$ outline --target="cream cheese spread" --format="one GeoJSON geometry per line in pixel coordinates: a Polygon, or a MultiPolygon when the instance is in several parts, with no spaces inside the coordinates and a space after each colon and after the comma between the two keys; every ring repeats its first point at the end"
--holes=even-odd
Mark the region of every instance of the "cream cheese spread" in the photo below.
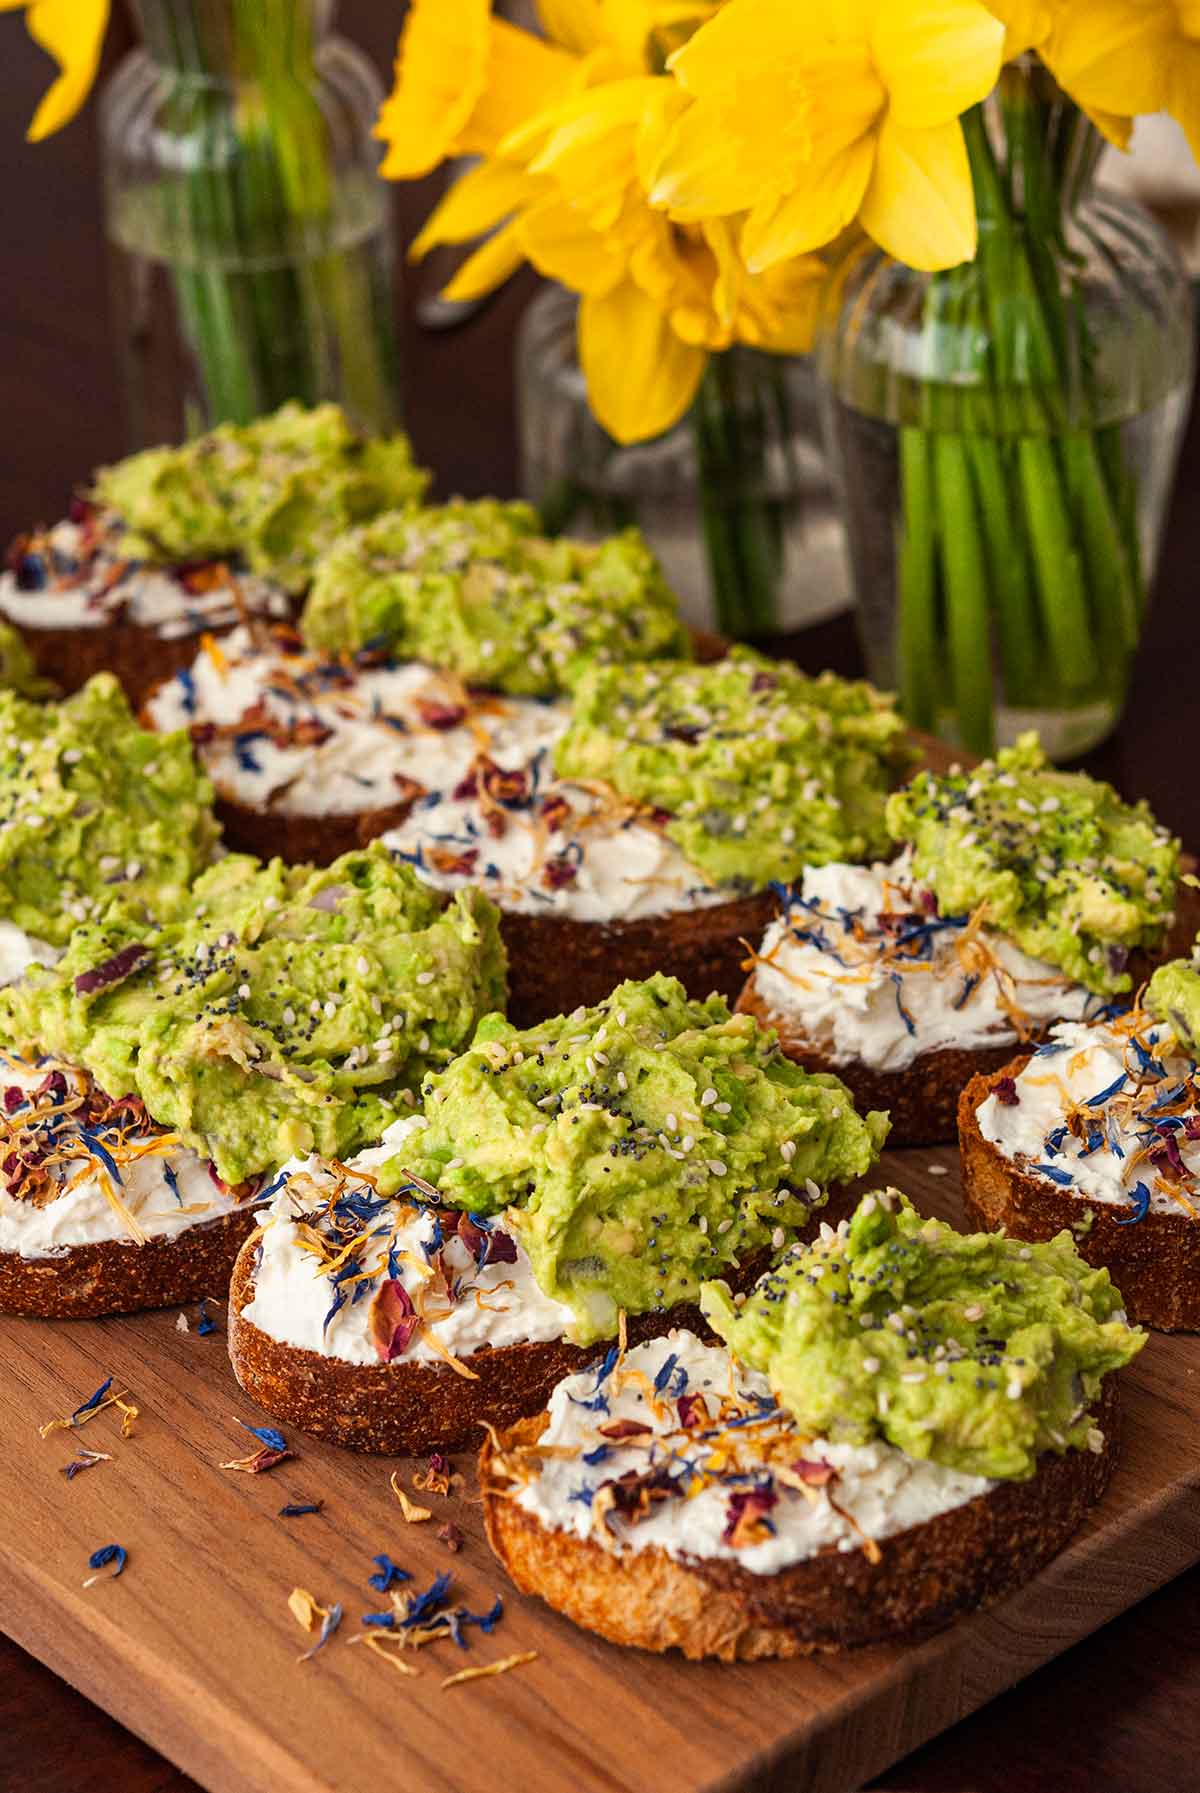
{"type": "Polygon", "coordinates": [[[0,987],[18,982],[33,964],[53,966],[62,955],[62,949],[40,940],[12,922],[0,920],[0,987]]]}
{"type": "Polygon", "coordinates": [[[207,1163],[147,1120],[139,1104],[114,1104],[99,1093],[80,1070],[49,1060],[35,1062],[0,1053],[0,1250],[30,1259],[53,1258],[75,1247],[110,1242],[143,1243],[152,1238],[173,1239],[192,1228],[228,1214],[240,1206],[237,1193],[216,1181],[207,1163]]]}
{"type": "Polygon", "coordinates": [[[502,1221],[452,1215],[406,1198],[378,1196],[370,1181],[372,1169],[392,1158],[424,1120],[416,1115],[394,1122],[380,1142],[336,1169],[315,1157],[289,1162],[273,1184],[270,1205],[259,1215],[259,1249],[252,1296],[241,1315],[278,1342],[356,1365],[466,1358],[481,1348],[561,1338],[574,1321],[572,1310],[541,1293],[525,1254],[502,1221]]]}
{"type": "Polygon", "coordinates": [[[90,629],[125,619],[168,640],[231,627],[246,613],[278,620],[290,616],[288,595],[259,576],[232,572],[221,562],[172,567],[128,560],[116,546],[123,526],[115,515],[80,503],[79,516],[61,520],[51,528],[19,539],[9,554],[9,570],[0,573],[0,614],[24,629],[90,629]]]}
{"type": "Polygon", "coordinates": [[[1151,1212],[1200,1217],[1200,1073],[1196,1064],[1180,1050],[1169,1026],[1138,1011],[1111,1021],[1090,1025],[1062,1023],[1017,1077],[1004,1079],[980,1106],[976,1114],[982,1136],[1019,1169],[1058,1186],[1066,1194],[1108,1205],[1130,1205],[1129,1225],[1151,1212]]]}
{"type": "Polygon", "coordinates": [[[161,686],[148,707],[149,720],[162,731],[189,726],[206,770],[223,796],[246,807],[304,816],[341,815],[397,807],[402,819],[383,837],[387,846],[433,885],[449,891],[479,885],[501,908],[591,921],[626,920],[730,900],[738,892],[710,884],[658,827],[606,789],[555,779],[550,758],[570,716],[565,704],[470,691],[453,676],[416,662],[378,664],[327,660],[293,649],[287,636],[262,646],[241,628],[200,654],[192,668],[161,686]]]}
{"type": "Polygon", "coordinates": [[[785,912],[767,930],[755,966],[753,986],[771,1014],[820,1050],[832,1066],[857,1063],[890,1073],[904,1070],[920,1055],[951,1049],[975,1049],[1013,1043],[1055,1020],[1088,1018],[1104,1011],[1105,1002],[1049,965],[1032,959],[1005,936],[965,917],[940,917],[929,892],[913,879],[909,854],[890,863],[861,866],[837,863],[806,870],[785,912]]]}
{"type": "Polygon", "coordinates": [[[616,1554],[658,1548],[677,1559],[727,1559],[756,1574],[771,1575],[827,1549],[853,1551],[867,1539],[884,1539],[961,1506],[996,1486],[989,1480],[911,1457],[883,1441],[860,1446],[804,1438],[775,1402],[765,1377],[742,1367],[726,1349],[705,1344],[689,1331],[677,1330],[619,1356],[614,1348],[601,1364],[561,1382],[550,1397],[547,1427],[528,1457],[528,1478],[515,1495],[516,1502],[547,1528],[595,1541],[616,1554]]]}

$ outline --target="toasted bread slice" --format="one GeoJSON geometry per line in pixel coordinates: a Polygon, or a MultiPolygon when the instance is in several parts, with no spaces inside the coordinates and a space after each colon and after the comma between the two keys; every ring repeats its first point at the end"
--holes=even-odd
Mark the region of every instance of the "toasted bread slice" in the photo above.
{"type": "Polygon", "coordinates": [[[144,1244],[119,1239],[72,1246],[51,1257],[26,1258],[15,1252],[0,1252],[0,1312],[49,1319],[92,1318],[190,1302],[207,1295],[223,1299],[239,1249],[254,1230],[254,1211],[250,1205],[200,1223],[171,1238],[154,1237],[144,1244]]]}
{"type": "Polygon", "coordinates": [[[885,1071],[858,1062],[836,1063],[794,1030],[788,1018],[772,1012],[751,979],[743,987],[736,1006],[775,1030],[785,1055],[807,1070],[833,1072],[849,1087],[858,1111],[887,1110],[891,1124],[887,1143],[893,1148],[936,1145],[954,1140],[959,1094],[972,1076],[998,1070],[1012,1056],[1012,1042],[989,1048],[942,1050],[920,1054],[903,1070],[885,1071]]]}
{"type": "MultiPolygon", "coordinates": [[[[735,1005],[777,1032],[784,1053],[807,1070],[833,1072],[849,1087],[860,1112],[876,1109],[888,1110],[891,1122],[889,1145],[893,1148],[932,1146],[956,1140],[960,1095],[973,1077],[988,1077],[1005,1069],[1021,1046],[1013,1038],[994,1046],[949,1048],[921,1053],[904,1069],[886,1072],[860,1062],[836,1062],[798,1031],[794,1020],[772,1010],[759,991],[752,966],[735,1005]]],[[[1182,883],[1177,894],[1175,919],[1161,948],[1153,954],[1140,950],[1129,961],[1134,991],[1148,979],[1157,965],[1187,952],[1200,927],[1200,894],[1182,883]]],[[[1024,1044],[1032,1049],[1048,1038],[1048,1028],[1034,1028],[1024,1044]]]]}
{"type": "Polygon", "coordinates": [[[981,1131],[977,1111],[1003,1077],[1018,1078],[1030,1060],[1025,1053],[991,1076],[977,1075],[969,1082],[959,1098],[958,1124],[964,1204],[972,1226],[1032,1241],[1048,1240],[1065,1228],[1072,1229],[1080,1255],[1092,1266],[1107,1266],[1132,1320],[1163,1331],[1200,1330],[1200,1222],[1183,1213],[1147,1212],[1139,1222],[1129,1224],[1129,1208],[1098,1201],[1059,1185],[1005,1156],[981,1131]]]}
{"type": "MultiPolygon", "coordinates": [[[[676,910],[628,921],[594,922],[558,915],[501,910],[501,931],[509,956],[509,1018],[520,1028],[582,1005],[591,1006],[604,1000],[618,980],[647,978],[658,971],[679,978],[692,998],[701,999],[715,991],[733,1002],[742,986],[745,940],[760,938],[777,907],[773,892],[766,890],[725,903],[676,910]]],[[[411,806],[406,803],[345,814],[313,816],[266,808],[249,808],[223,795],[216,806],[229,847],[261,856],[324,865],[397,827],[411,806]]],[[[953,1094],[946,1136],[953,1137],[953,1094]]]]}
{"type": "Polygon", "coordinates": [[[672,1557],[656,1545],[633,1554],[548,1528],[517,1504],[498,1463],[506,1449],[536,1442],[547,1416],[529,1419],[484,1445],[478,1466],[490,1546],[522,1592],[538,1595],[555,1610],[611,1642],[661,1652],[677,1647],[690,1659],[748,1660],[806,1655],[925,1635],[1028,1581],[1063,1548],[1108,1485],[1119,1451],[1119,1412],[1116,1379],[1108,1377],[1093,1416],[1104,1434],[1101,1451],[1045,1455],[1030,1481],[1000,1483],[974,1500],[883,1540],[877,1557],[830,1548],[777,1573],[760,1576],[731,1561],[672,1557]]]}
{"type": "MultiPolygon", "coordinates": [[[[235,1375],[241,1388],[272,1415],[330,1443],[372,1454],[424,1454],[434,1450],[452,1451],[477,1442],[485,1427],[507,1427],[543,1408],[555,1384],[603,1357],[613,1341],[605,1339],[583,1348],[563,1338],[478,1349],[463,1361],[474,1375],[468,1380],[447,1363],[410,1359],[370,1365],[354,1364],[277,1341],[242,1315],[253,1297],[257,1241],[251,1236],[239,1251],[229,1291],[228,1348],[235,1375]]],[[[708,1332],[697,1308],[691,1305],[629,1317],[628,1340],[634,1345],[680,1326],[708,1332]]],[[[748,1289],[766,1266],[759,1256],[746,1265],[736,1284],[748,1289]]]]}

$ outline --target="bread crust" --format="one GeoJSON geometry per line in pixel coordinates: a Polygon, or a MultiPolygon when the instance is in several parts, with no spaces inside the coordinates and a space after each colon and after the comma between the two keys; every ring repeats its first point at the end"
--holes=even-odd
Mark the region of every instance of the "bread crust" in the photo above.
{"type": "MultiPolygon", "coordinates": [[[[1119,1409],[1116,1377],[1107,1377],[1093,1415],[1105,1438],[1100,1452],[1046,1453],[1030,1481],[1001,1484],[967,1504],[881,1541],[879,1561],[872,1563],[863,1552],[828,1549],[773,1576],[757,1576],[733,1562],[671,1558],[657,1546],[638,1553],[612,1554],[597,1542],[550,1530],[513,1501],[496,1469],[497,1441],[486,1441],[478,1463],[486,1530],[491,1547],[521,1591],[539,1596],[572,1621],[616,1643],[659,1652],[675,1647],[691,1660],[714,1656],[725,1661],[806,1655],[925,1635],[1028,1581],[1061,1550],[1108,1485],[1119,1451],[1119,1409]]],[[[536,1440],[546,1421],[542,1414],[497,1440],[499,1449],[536,1440]]]]}
{"type": "MultiPolygon", "coordinates": [[[[244,1391],[273,1415],[329,1442],[372,1454],[423,1454],[435,1449],[449,1451],[477,1443],[483,1426],[507,1427],[542,1409],[557,1381],[602,1358],[612,1339],[581,1348],[561,1339],[477,1350],[467,1361],[479,1380],[465,1380],[444,1363],[402,1359],[390,1364],[354,1365],[278,1341],[244,1318],[242,1311],[253,1297],[258,1241],[252,1235],[238,1254],[229,1290],[228,1348],[235,1375],[244,1391]]],[[[712,1337],[696,1306],[690,1305],[628,1318],[628,1341],[632,1345],[682,1326],[712,1337]]],[[[824,1221],[833,1224],[852,1213],[857,1200],[848,1189],[838,1188],[799,1236],[809,1238],[824,1221]]],[[[737,1289],[749,1289],[770,1263],[770,1252],[758,1253],[727,1280],[737,1289]]]]}
{"type": "Polygon", "coordinates": [[[920,1053],[904,1070],[879,1070],[856,1061],[837,1064],[802,1035],[786,1017],[772,1011],[758,991],[752,976],[739,994],[736,1007],[776,1031],[785,1055],[808,1071],[833,1072],[848,1086],[860,1114],[873,1109],[888,1110],[891,1122],[887,1143],[890,1148],[932,1146],[955,1141],[958,1095],[973,1076],[998,1070],[1009,1061],[1014,1048],[1012,1041],[993,1047],[956,1048],[920,1053]]]}
{"type": "MultiPolygon", "coordinates": [[[[328,1442],[370,1454],[418,1455],[476,1445],[485,1426],[508,1427],[542,1409],[556,1383],[604,1357],[612,1339],[581,1347],[560,1339],[479,1348],[465,1360],[477,1379],[462,1378],[447,1363],[417,1359],[365,1365],[352,1364],[276,1340],[243,1317],[242,1310],[253,1297],[258,1240],[252,1237],[241,1248],[231,1278],[227,1333],[229,1354],[238,1385],[272,1415],[328,1442]]],[[[697,1307],[690,1305],[628,1318],[628,1343],[638,1344],[680,1326],[708,1334],[697,1307]]],[[[766,1266],[765,1256],[745,1266],[736,1284],[748,1288],[766,1266]]]]}
{"type": "MultiPolygon", "coordinates": [[[[120,618],[95,627],[65,628],[36,628],[23,623],[14,623],[30,651],[38,673],[54,682],[66,696],[80,688],[95,674],[107,670],[117,677],[135,711],[147,700],[157,686],[192,665],[201,644],[199,632],[171,638],[126,619],[120,618]]],[[[230,624],[208,630],[217,639],[230,631],[230,624]]]]}
{"type": "MultiPolygon", "coordinates": [[[[972,1078],[1004,1071],[1019,1047],[1012,1040],[993,1046],[951,1048],[921,1053],[904,1070],[884,1071],[857,1062],[835,1063],[785,1016],[773,1012],[758,990],[753,967],[738,997],[736,1006],[775,1030],[786,1055],[807,1070],[834,1072],[850,1089],[860,1114],[875,1108],[887,1110],[892,1121],[887,1144],[892,1148],[932,1146],[956,1141],[960,1095],[972,1078]]],[[[1140,950],[1130,958],[1130,972],[1135,990],[1149,978],[1158,964],[1190,951],[1191,942],[1200,928],[1200,896],[1182,883],[1178,891],[1175,920],[1160,950],[1152,955],[1140,950]]],[[[1027,1045],[1036,1046],[1048,1039],[1049,1027],[1032,1030],[1027,1045]]]]}
{"type": "Polygon", "coordinates": [[[1017,1078],[1029,1063],[1027,1052],[991,1076],[975,1076],[963,1091],[959,1101],[958,1124],[964,1206],[972,1226],[1031,1241],[1049,1240],[1064,1228],[1072,1228],[1080,1255],[1093,1267],[1107,1266],[1131,1319],[1162,1331],[1200,1330],[1200,1223],[1184,1214],[1149,1212],[1138,1223],[1120,1224],[1128,1209],[1092,1200],[1061,1187],[1010,1160],[982,1135],[977,1112],[1003,1076],[1017,1078]],[[1087,1212],[1094,1218],[1086,1231],[1076,1231],[1087,1212]]]}
{"type": "Polygon", "coordinates": [[[191,1302],[205,1296],[224,1299],[237,1253],[254,1229],[254,1209],[248,1204],[211,1221],[198,1223],[174,1238],[152,1237],[144,1246],[132,1241],[111,1240],[71,1247],[59,1256],[28,1259],[17,1253],[0,1252],[0,1312],[50,1319],[93,1318],[191,1302]]]}

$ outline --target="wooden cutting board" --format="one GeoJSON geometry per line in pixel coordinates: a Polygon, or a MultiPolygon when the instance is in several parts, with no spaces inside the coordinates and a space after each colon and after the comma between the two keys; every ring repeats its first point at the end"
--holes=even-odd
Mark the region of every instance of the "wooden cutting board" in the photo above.
{"type": "MultiPolygon", "coordinates": [[[[1106,1499],[1075,1541],[1030,1587],[917,1647],[877,1649],[795,1663],[701,1666],[614,1649],[508,1589],[483,1540],[468,1456],[458,1458],[466,1487],[452,1498],[429,1498],[435,1520],[406,1526],[388,1484],[395,1468],[411,1489],[412,1462],[354,1457],[290,1433],[298,1457],[259,1477],[217,1468],[256,1444],[236,1423],[265,1421],[235,1386],[225,1355],[222,1309],[216,1333],[180,1332],[175,1311],[103,1322],[0,1321],[0,1627],[215,1793],[298,1793],[402,1787],[409,1793],[645,1789],[851,1789],[1200,1559],[1200,1338],[1156,1336],[1124,1378],[1125,1455],[1106,1499]],[[446,1642],[409,1657],[421,1674],[410,1680],[351,1639],[361,1614],[384,1604],[366,1580],[381,1551],[411,1570],[418,1588],[449,1568],[466,1605],[477,1611],[504,1591],[506,1615],[491,1637],[473,1633],[469,1654],[446,1642]],[[140,1408],[133,1436],[124,1441],[112,1409],[77,1431],[38,1436],[38,1424],[74,1409],[110,1373],[140,1408]],[[340,1633],[312,1661],[297,1662],[309,1642],[286,1605],[296,1585],[347,1611],[340,1633]],[[530,1650],[538,1659],[505,1675],[442,1690],[452,1671],[530,1650]],[[84,1589],[89,1553],[111,1542],[129,1550],[125,1573],[84,1589]],[[68,1482],[61,1471],[81,1444],[113,1457],[68,1482]],[[452,1517],[467,1539],[453,1556],[435,1534],[452,1517]],[[284,1520],[281,1505],[320,1499],[320,1515],[284,1520]]],[[[959,1217],[955,1152],[889,1153],[883,1171],[928,1210],[959,1217]]]]}

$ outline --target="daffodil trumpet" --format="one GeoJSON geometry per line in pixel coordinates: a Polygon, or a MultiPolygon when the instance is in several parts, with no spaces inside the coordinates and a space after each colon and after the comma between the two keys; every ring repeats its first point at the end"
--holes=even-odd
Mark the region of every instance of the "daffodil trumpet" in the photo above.
{"type": "Polygon", "coordinates": [[[915,725],[951,735],[971,751],[986,754],[996,745],[999,703],[1014,711],[1066,712],[1122,702],[1145,605],[1146,571],[1138,528],[1139,486],[1093,337],[1082,264],[1068,229],[1076,200],[1087,191],[1101,142],[1095,127],[1055,87],[1044,68],[1031,63],[1007,68],[991,108],[973,107],[963,117],[980,241],[973,261],[930,277],[917,338],[920,379],[899,433],[895,661],[903,711],[915,725]]]}

